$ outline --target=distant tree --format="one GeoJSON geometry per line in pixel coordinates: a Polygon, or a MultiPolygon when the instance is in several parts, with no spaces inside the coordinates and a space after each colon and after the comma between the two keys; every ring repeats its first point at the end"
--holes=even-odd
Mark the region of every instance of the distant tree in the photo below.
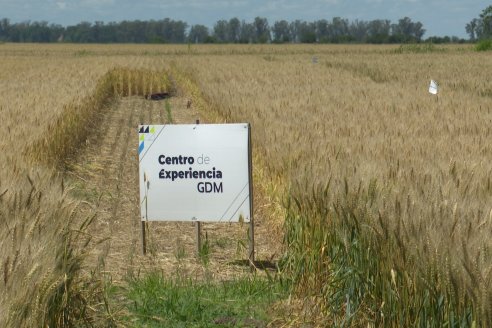
{"type": "Polygon", "coordinates": [[[482,35],[484,38],[488,38],[492,37],[492,5],[484,9],[480,15],[481,22],[482,26],[482,35]]]}
{"type": "Polygon", "coordinates": [[[356,41],[362,43],[362,42],[366,42],[366,40],[368,36],[368,27],[369,23],[362,21],[356,20],[350,24],[349,29],[349,33],[352,38],[356,41]]]}
{"type": "Polygon", "coordinates": [[[228,22],[225,20],[220,20],[218,21],[217,21],[213,28],[213,35],[215,39],[219,42],[224,43],[229,41],[228,37],[229,33],[229,29],[228,22]]]}
{"type": "Polygon", "coordinates": [[[479,18],[475,18],[470,21],[465,27],[466,32],[469,36],[471,41],[474,41],[484,39],[492,38],[492,5],[484,9],[480,15],[479,14],[479,18]]]}
{"type": "Polygon", "coordinates": [[[393,42],[420,42],[425,32],[422,23],[418,22],[414,23],[409,17],[404,17],[398,21],[398,24],[393,24],[392,26],[393,42]]]}
{"type": "Polygon", "coordinates": [[[163,23],[163,28],[164,40],[169,43],[184,43],[186,40],[186,31],[188,24],[182,21],[176,21],[166,18],[163,23]]]}
{"type": "Polygon", "coordinates": [[[391,29],[391,22],[388,20],[374,20],[368,23],[368,32],[367,30],[368,35],[367,42],[379,44],[380,43],[387,43],[389,40],[391,29]]]}
{"type": "Polygon", "coordinates": [[[329,42],[329,23],[327,20],[323,19],[315,22],[316,38],[318,43],[319,42],[324,43],[329,42]]]}
{"type": "Polygon", "coordinates": [[[256,42],[255,27],[252,23],[247,23],[243,20],[241,23],[241,29],[239,42],[242,43],[251,43],[256,42]]]}
{"type": "Polygon", "coordinates": [[[475,41],[476,39],[480,38],[481,34],[482,34],[481,29],[481,27],[479,30],[479,26],[480,26],[480,28],[482,23],[480,19],[475,18],[473,19],[464,27],[468,35],[469,33],[470,39],[471,41],[475,41]]]}
{"type": "Polygon", "coordinates": [[[289,24],[289,28],[292,42],[296,43],[300,42],[300,33],[301,29],[302,21],[298,20],[295,20],[289,24]]]}
{"type": "Polygon", "coordinates": [[[241,29],[241,23],[239,19],[237,18],[233,18],[229,20],[228,25],[228,41],[234,43],[238,43],[240,39],[241,29]]]}
{"type": "Polygon", "coordinates": [[[343,19],[339,17],[334,17],[331,22],[329,30],[331,41],[331,42],[336,43],[345,42],[350,41],[349,27],[349,23],[347,19],[343,19]]]}
{"type": "Polygon", "coordinates": [[[0,19],[0,41],[7,41],[9,38],[9,33],[10,23],[9,19],[5,18],[4,17],[1,21],[0,19]]]}
{"type": "Polygon", "coordinates": [[[289,29],[289,24],[286,20],[282,20],[280,21],[276,21],[273,26],[272,28],[273,38],[273,42],[278,43],[292,42],[291,41],[291,37],[289,29]]]}
{"type": "MultiPolygon", "coordinates": [[[[71,34],[71,41],[79,43],[85,43],[96,42],[93,38],[91,30],[92,24],[89,22],[82,22],[74,26],[73,30],[71,34]]],[[[121,23],[125,25],[125,22],[121,23]]]]}
{"type": "MultiPolygon", "coordinates": [[[[116,38],[116,29],[115,29],[113,24],[117,24],[115,23],[111,23],[106,25],[104,22],[100,21],[96,21],[94,25],[92,27],[93,31],[93,35],[95,39],[96,42],[101,43],[112,43],[117,41],[116,38]]],[[[140,33],[145,35],[141,36],[144,37],[148,35],[150,31],[147,31],[147,29],[143,29],[145,30],[140,33]]]]}
{"type": "Polygon", "coordinates": [[[451,36],[451,43],[465,43],[466,41],[462,38],[460,38],[456,36],[451,36]]]}
{"type": "Polygon", "coordinates": [[[255,42],[260,43],[266,43],[270,41],[271,39],[270,30],[269,26],[268,21],[266,18],[256,17],[253,24],[254,25],[255,33],[255,42]]]}
{"type": "Polygon", "coordinates": [[[298,31],[299,39],[301,43],[314,43],[317,41],[316,38],[316,34],[315,23],[311,23],[305,22],[304,21],[300,23],[298,27],[298,31]]]}
{"type": "Polygon", "coordinates": [[[188,41],[191,43],[205,43],[209,36],[208,28],[206,26],[202,25],[193,25],[190,30],[190,31],[188,35],[188,41]]]}

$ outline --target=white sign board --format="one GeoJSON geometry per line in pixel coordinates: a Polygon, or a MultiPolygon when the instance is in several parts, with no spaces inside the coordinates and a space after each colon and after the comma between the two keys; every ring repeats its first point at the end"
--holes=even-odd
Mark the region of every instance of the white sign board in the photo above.
{"type": "Polygon", "coordinates": [[[185,124],[183,125],[139,125],[139,170],[141,219],[152,221],[191,221],[214,222],[238,222],[242,216],[247,223],[250,219],[249,142],[249,124],[185,124]]]}

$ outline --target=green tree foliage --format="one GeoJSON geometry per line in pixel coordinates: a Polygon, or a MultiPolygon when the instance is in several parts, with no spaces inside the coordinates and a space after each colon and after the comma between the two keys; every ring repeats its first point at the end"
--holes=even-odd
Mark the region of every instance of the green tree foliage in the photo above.
{"type": "Polygon", "coordinates": [[[238,43],[240,40],[241,34],[240,36],[241,30],[241,23],[238,18],[233,18],[229,20],[228,25],[229,32],[228,35],[229,41],[233,43],[238,43]]]}
{"type": "Polygon", "coordinates": [[[190,31],[188,35],[188,41],[191,43],[204,43],[208,40],[209,36],[209,32],[207,27],[203,25],[193,25],[190,30],[190,31]]]}
{"type": "Polygon", "coordinates": [[[472,41],[487,39],[492,38],[492,5],[484,9],[480,15],[479,14],[479,18],[475,18],[470,21],[465,27],[465,29],[470,38],[471,42],[472,41]]]}
{"type": "Polygon", "coordinates": [[[252,23],[248,23],[243,20],[241,23],[240,39],[240,43],[253,43],[255,40],[255,28],[253,24],[252,23]]]}
{"type": "Polygon", "coordinates": [[[213,35],[217,42],[221,42],[224,43],[229,42],[229,37],[228,39],[229,33],[229,29],[228,22],[225,20],[218,20],[214,26],[213,31],[213,35]]]}
{"type": "Polygon", "coordinates": [[[367,27],[368,31],[367,35],[368,37],[368,42],[373,43],[388,43],[391,30],[391,22],[388,20],[374,20],[369,22],[367,27]]]}
{"type": "Polygon", "coordinates": [[[492,37],[492,5],[484,9],[480,15],[480,17],[482,24],[482,31],[484,38],[488,38],[492,37]]]}
{"type": "Polygon", "coordinates": [[[256,17],[253,24],[254,25],[255,33],[255,41],[258,43],[266,43],[270,41],[271,39],[270,29],[269,26],[268,21],[266,18],[256,17]]]}
{"type": "Polygon", "coordinates": [[[187,23],[180,21],[175,21],[167,18],[162,20],[138,21],[140,20],[132,21],[112,22],[107,24],[99,21],[94,23],[86,22],[82,22],[76,25],[65,27],[58,25],[50,25],[46,22],[24,22],[12,24],[8,19],[4,19],[0,20],[0,40],[12,42],[55,42],[59,41],[79,43],[153,43],[157,42],[162,43],[184,43],[186,40],[187,23]]]}
{"type": "Polygon", "coordinates": [[[276,21],[273,26],[272,28],[273,40],[274,43],[282,43],[291,42],[291,37],[290,33],[289,24],[286,20],[282,20],[280,21],[276,21]]]}
{"type": "Polygon", "coordinates": [[[416,41],[420,41],[425,32],[422,23],[419,22],[413,23],[409,17],[404,17],[397,22],[399,23],[392,26],[392,36],[394,41],[400,43],[416,41]]]}

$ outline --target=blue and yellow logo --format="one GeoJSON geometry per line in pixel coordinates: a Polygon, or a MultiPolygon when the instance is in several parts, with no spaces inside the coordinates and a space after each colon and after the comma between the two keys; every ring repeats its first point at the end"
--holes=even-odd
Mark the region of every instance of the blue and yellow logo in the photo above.
{"type": "Polygon", "coordinates": [[[155,127],[153,126],[147,125],[149,126],[140,126],[139,129],[139,146],[138,150],[139,156],[145,148],[145,143],[148,142],[146,143],[153,141],[155,138],[155,127]]]}

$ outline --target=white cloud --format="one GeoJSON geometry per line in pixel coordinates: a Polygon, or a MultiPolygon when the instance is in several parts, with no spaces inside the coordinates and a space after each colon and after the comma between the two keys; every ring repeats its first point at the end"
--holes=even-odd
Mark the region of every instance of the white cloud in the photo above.
{"type": "Polygon", "coordinates": [[[58,1],[57,0],[56,5],[58,8],[58,9],[62,10],[66,9],[67,5],[66,2],[62,1],[58,1]]]}
{"type": "Polygon", "coordinates": [[[87,7],[93,7],[110,6],[115,4],[115,1],[113,0],[84,0],[80,2],[81,5],[87,7]]]}
{"type": "Polygon", "coordinates": [[[162,8],[182,8],[205,9],[217,8],[220,9],[229,8],[244,7],[250,5],[252,1],[242,0],[229,1],[219,0],[212,1],[202,0],[192,0],[188,1],[176,0],[172,0],[170,1],[161,2],[157,1],[147,1],[146,4],[147,7],[156,6],[156,5],[162,8]]]}

